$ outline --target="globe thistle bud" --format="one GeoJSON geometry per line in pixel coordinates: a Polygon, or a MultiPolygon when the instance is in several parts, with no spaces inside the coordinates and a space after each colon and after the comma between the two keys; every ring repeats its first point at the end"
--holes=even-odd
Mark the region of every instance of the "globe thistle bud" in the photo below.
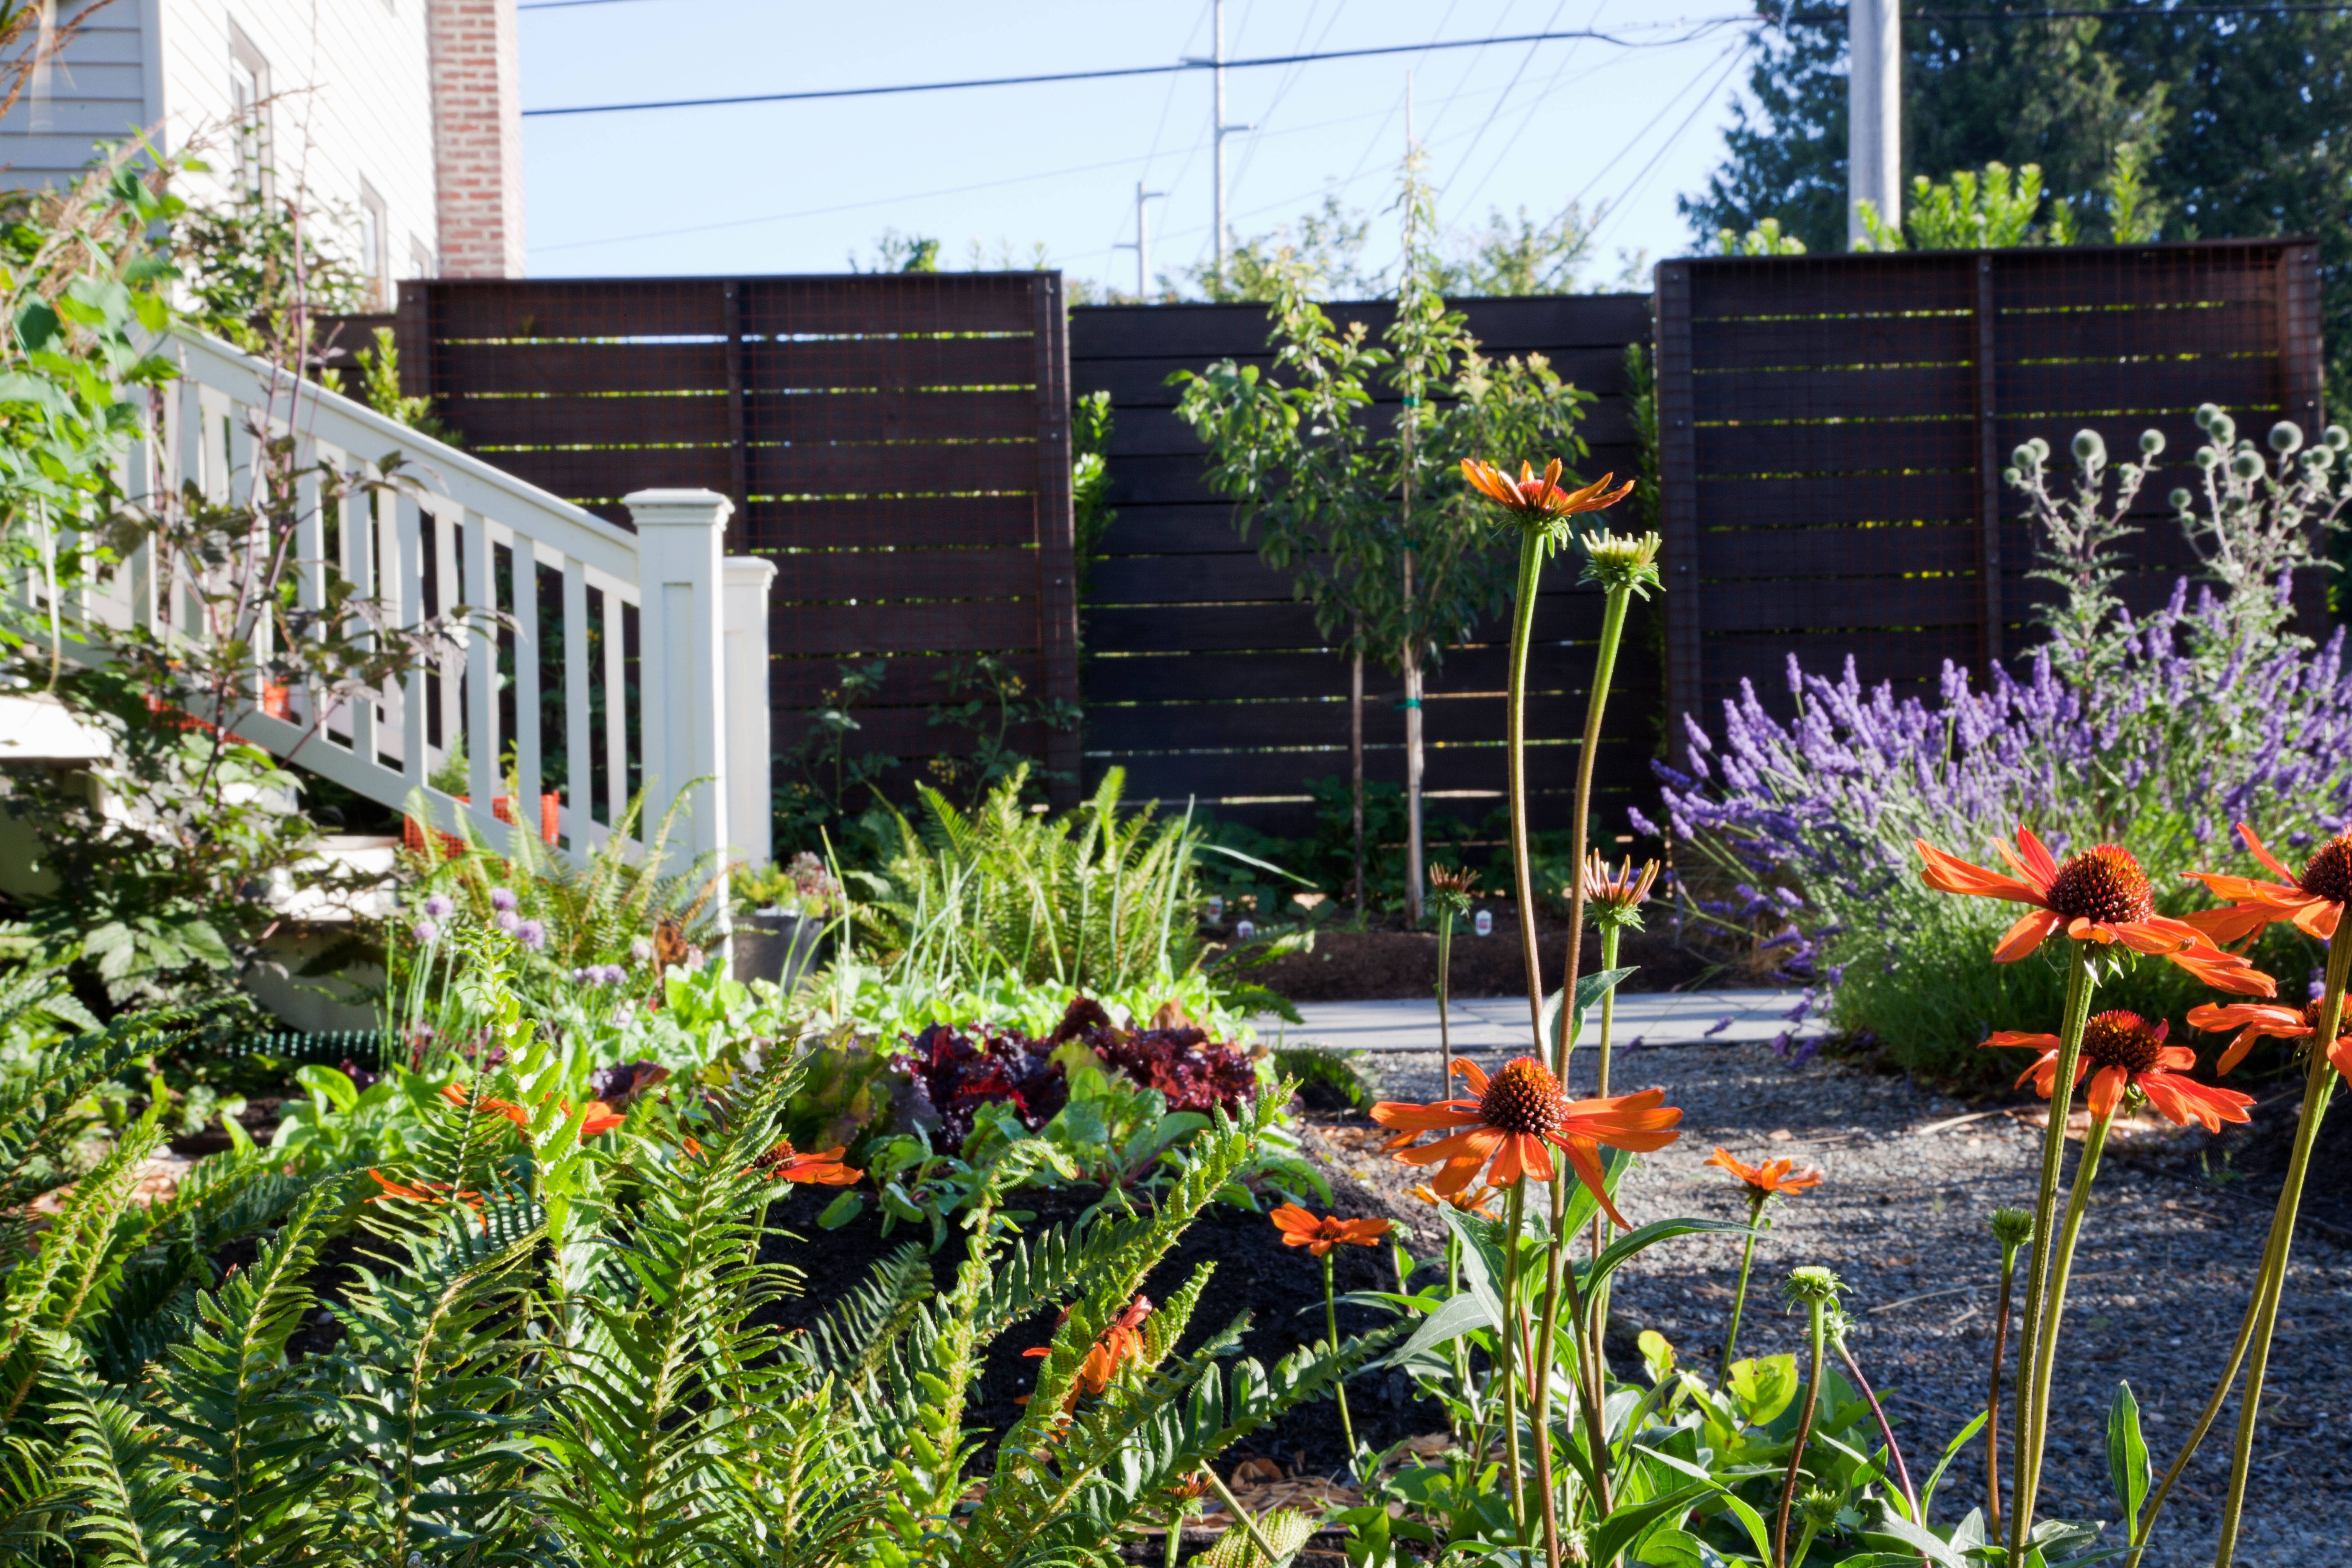
{"type": "Polygon", "coordinates": [[[2225,448],[2236,440],[2236,427],[2233,420],[2229,415],[2217,409],[2208,428],[2212,439],[2225,448]]]}
{"type": "Polygon", "coordinates": [[[2327,447],[2340,452],[2352,446],[2352,434],[2340,425],[2331,425],[2325,431],[2322,438],[2327,447]]]}
{"type": "Polygon", "coordinates": [[[2185,488],[2175,488],[2168,493],[2168,501],[2176,510],[2186,511],[2189,510],[2192,500],[2191,492],[2185,488]]]}
{"type": "Polygon", "coordinates": [[[2250,450],[2243,450],[2235,455],[2231,463],[2231,473],[2240,480],[2252,480],[2260,477],[2265,472],[2265,464],[2259,453],[2250,450]]]}
{"type": "Polygon", "coordinates": [[[1792,1270],[1783,1284],[1783,1298],[1791,1309],[1825,1307],[1833,1303],[1844,1285],[1830,1269],[1818,1266],[1804,1266],[1792,1270]]]}
{"type": "Polygon", "coordinates": [[[2222,417],[2222,413],[2218,405],[2208,402],[2199,405],[2194,414],[2194,421],[2200,429],[2210,431],[2214,421],[2222,417]]]}
{"type": "Polygon", "coordinates": [[[2031,443],[2019,445],[2012,453],[2012,463],[2017,470],[2029,471],[2041,467],[2041,459],[2031,443]]]}
{"type": "Polygon", "coordinates": [[[2268,434],[2269,444],[2273,450],[2282,455],[2293,453],[2301,447],[2304,442],[2304,434],[2299,426],[2289,420],[2282,420],[2273,426],[2268,434]]]}
{"type": "Polygon", "coordinates": [[[2200,448],[2194,459],[2200,468],[2210,472],[2219,465],[2221,459],[2221,454],[2216,447],[2207,446],[2200,448]]]}
{"type": "Polygon", "coordinates": [[[2072,452],[2077,462],[2086,467],[2096,467],[2106,461],[2106,451],[2103,438],[2096,431],[2086,428],[2077,433],[2072,443],[2072,452]]]}
{"type": "Polygon", "coordinates": [[[2030,438],[2026,445],[2035,454],[2035,461],[2040,464],[2046,464],[2051,454],[2051,449],[2046,440],[2037,436],[2030,438]]]}
{"type": "Polygon", "coordinates": [[[1580,542],[1588,559],[1581,580],[1598,583],[1607,593],[1628,589],[1646,598],[1646,589],[1662,582],[1655,563],[1662,542],[1660,534],[1622,535],[1604,530],[1581,536],[1580,542]]]}
{"type": "Polygon", "coordinates": [[[2018,1208],[2000,1207],[1989,1218],[1989,1228],[1999,1245],[2006,1251],[2011,1251],[2022,1246],[2030,1239],[2033,1230],[2033,1216],[2031,1212],[2018,1208]]]}
{"type": "Polygon", "coordinates": [[[2324,471],[2333,468],[2336,453],[2334,448],[2326,445],[2318,445],[2304,453],[2303,460],[2306,468],[2314,470],[2324,471]]]}
{"type": "Polygon", "coordinates": [[[2002,475],[2003,482],[2011,487],[2020,487],[2023,482],[2023,474],[2019,467],[2011,466],[2004,469],[2002,475]]]}
{"type": "Polygon", "coordinates": [[[2167,446],[2166,437],[2158,430],[2150,428],[2143,431],[2139,438],[2139,447],[2143,456],[2151,458],[2161,454],[2167,446]]]}

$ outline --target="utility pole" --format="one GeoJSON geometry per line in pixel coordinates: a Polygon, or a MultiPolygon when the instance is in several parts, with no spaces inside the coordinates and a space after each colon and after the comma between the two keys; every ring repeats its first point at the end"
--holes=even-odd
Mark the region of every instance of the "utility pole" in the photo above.
{"type": "Polygon", "coordinates": [[[1150,281],[1148,220],[1147,204],[1149,200],[1164,197],[1168,193],[1148,191],[1139,179],[1136,189],[1137,238],[1136,242],[1118,242],[1113,248],[1131,248],[1138,252],[1138,302],[1148,300],[1150,281]]]}
{"type": "Polygon", "coordinates": [[[1227,196],[1225,140],[1228,135],[1255,129],[1250,125],[1226,123],[1224,24],[1224,0],[1213,0],[1213,53],[1212,58],[1213,86],[1213,115],[1214,180],[1215,276],[1220,287],[1226,281],[1230,244],[1227,216],[1227,196]]]}
{"type": "Polygon", "coordinates": [[[1868,199],[1887,226],[1899,228],[1902,217],[1900,110],[1902,46],[1901,25],[1897,0],[1849,0],[1849,174],[1848,238],[1850,249],[1866,236],[1859,204],[1868,199]]]}

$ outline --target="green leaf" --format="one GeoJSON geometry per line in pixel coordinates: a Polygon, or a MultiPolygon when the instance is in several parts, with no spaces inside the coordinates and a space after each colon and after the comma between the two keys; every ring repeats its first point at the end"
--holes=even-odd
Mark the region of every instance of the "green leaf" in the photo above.
{"type": "Polygon", "coordinates": [[[819,1215],[816,1223],[820,1228],[827,1230],[839,1229],[852,1222],[863,1209],[862,1196],[854,1191],[845,1191],[837,1195],[819,1215]]]}
{"type": "Polygon", "coordinates": [[[1800,1384],[1793,1353],[1769,1357],[1745,1359],[1732,1363],[1726,1380],[1732,1394],[1739,1402],[1748,1425],[1764,1426],[1778,1417],[1794,1399],[1800,1384]]]}
{"type": "Polygon", "coordinates": [[[1715,1489],[1709,1483],[1693,1483],[1642,1502],[1617,1507],[1590,1537],[1589,1561],[1603,1563],[1614,1562],[1642,1533],[1662,1521],[1680,1514],[1715,1489]]]}
{"type": "Polygon", "coordinates": [[[1407,1342],[1384,1363],[1388,1366],[1402,1366],[1420,1352],[1448,1343],[1468,1332],[1500,1327],[1487,1302],[1474,1292],[1465,1291],[1454,1297],[1426,1317],[1407,1342]]]}
{"type": "Polygon", "coordinates": [[[1460,1250],[1465,1283],[1485,1307],[1490,1321],[1498,1325],[1508,1321],[1501,1292],[1502,1258],[1481,1227],[1448,1205],[1438,1209],[1442,1218],[1464,1243],[1460,1250]]]}
{"type": "Polygon", "coordinates": [[[2138,1408],[2128,1382],[2119,1382],[2107,1416],[2106,1448],[2110,1476],[2127,1533],[2137,1537],[2139,1515],[2149,1490],[2152,1468],[2142,1434],[2138,1408]]]}
{"type": "Polygon", "coordinates": [[[350,1113],[358,1103],[359,1093],[352,1080],[338,1068],[311,1063],[297,1068],[294,1074],[296,1081],[314,1096],[326,1101],[339,1113],[350,1113]]]}
{"type": "Polygon", "coordinates": [[[1971,1568],[1967,1561],[1944,1539],[1904,1518],[1882,1500],[1878,1517],[1864,1527],[1863,1533],[1866,1540],[1871,1537],[1888,1537],[1916,1551],[1941,1568],[1971,1568]]]}
{"type": "Polygon", "coordinates": [[[1650,1247],[1665,1240],[1689,1235],[1717,1233],[1748,1234],[1751,1227],[1742,1222],[1682,1217],[1654,1222],[1626,1234],[1605,1249],[1585,1275],[1580,1288],[1587,1293],[1628,1261],[1650,1247]]]}
{"type": "MultiPolygon", "coordinates": [[[[1606,994],[1636,971],[1629,966],[1579,976],[1567,1042],[1571,1049],[1580,1037],[1585,1018],[1591,1008],[1606,994]]],[[[1561,993],[1554,992],[1546,996],[1539,1017],[1539,1033],[1547,1042],[1558,1047],[1560,1024],[1561,993]]]]}
{"type": "Polygon", "coordinates": [[[1931,1514],[1933,1499],[1941,1480],[1953,1460],[1961,1450],[1985,1426],[1987,1415],[1980,1413],[1950,1441],[1935,1468],[1928,1478],[1919,1498],[1920,1507],[1923,1516],[1931,1514]]]}

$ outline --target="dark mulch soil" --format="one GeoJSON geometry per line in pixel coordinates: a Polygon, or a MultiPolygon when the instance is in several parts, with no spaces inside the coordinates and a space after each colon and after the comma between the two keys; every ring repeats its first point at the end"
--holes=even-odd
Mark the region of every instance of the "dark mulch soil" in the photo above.
{"type": "MultiPolygon", "coordinates": [[[[1181,1344],[1187,1352],[1246,1311],[1252,1316],[1238,1352],[1267,1365],[1323,1335],[1321,1268],[1304,1249],[1285,1247],[1266,1215],[1212,1204],[1144,1284],[1144,1293],[1156,1301],[1167,1300],[1205,1262],[1216,1265],[1181,1344]]],[[[873,1207],[846,1227],[827,1233],[814,1222],[835,1191],[813,1187],[800,1190],[772,1216],[802,1240],[769,1243],[769,1259],[791,1262],[805,1276],[805,1292],[783,1301],[777,1318],[788,1327],[806,1327],[866,1278],[873,1264],[908,1243],[928,1244],[928,1233],[900,1226],[885,1240],[873,1207]]],[[[966,1419],[992,1431],[1007,1430],[1023,1413],[1014,1397],[1031,1391],[1038,1364],[1021,1352],[1048,1342],[1055,1316],[1050,1309],[998,1338],[989,1353],[966,1419]]],[[[1346,1457],[1335,1409],[1327,1400],[1304,1405],[1242,1445],[1229,1458],[1267,1457],[1294,1475],[1339,1471],[1346,1457]]],[[[1444,1426],[1442,1410],[1416,1398],[1402,1373],[1367,1373],[1349,1383],[1349,1406],[1359,1439],[1376,1448],[1444,1426]]],[[[1075,1218],[1101,1196],[1091,1187],[1033,1191],[1020,1194],[1018,1207],[1036,1212],[1021,1228],[1030,1236],[1075,1218]]],[[[1343,1246],[1333,1254],[1339,1290],[1394,1289],[1388,1250],[1343,1246]]],[[[1333,1171],[1334,1211],[1345,1217],[1392,1217],[1396,1212],[1380,1193],[1333,1171]]],[[[1342,1337],[1369,1331],[1391,1320],[1383,1313],[1342,1303],[1339,1325],[1342,1337]]],[[[961,1233],[951,1232],[948,1244],[931,1258],[941,1290],[950,1289],[963,1250],[961,1233]]]]}
{"type": "MultiPolygon", "coordinates": [[[[1284,956],[1251,972],[1251,978],[1295,1003],[1426,997],[1433,994],[1437,973],[1437,937],[1431,931],[1318,931],[1312,952],[1284,956]]],[[[1526,984],[1521,941],[1508,909],[1497,909],[1493,934],[1483,938],[1458,929],[1452,944],[1450,986],[1455,996],[1523,995],[1526,984]]],[[[1700,954],[1676,943],[1664,932],[1628,931],[1623,940],[1619,963],[1639,967],[1626,984],[1628,991],[1672,991],[1707,982],[1726,983],[1717,967],[1700,954]]],[[[1538,948],[1546,973],[1555,984],[1565,954],[1566,927],[1538,926],[1538,948]]],[[[1599,966],[1599,939],[1589,936],[1581,965],[1588,973],[1599,966]]]]}

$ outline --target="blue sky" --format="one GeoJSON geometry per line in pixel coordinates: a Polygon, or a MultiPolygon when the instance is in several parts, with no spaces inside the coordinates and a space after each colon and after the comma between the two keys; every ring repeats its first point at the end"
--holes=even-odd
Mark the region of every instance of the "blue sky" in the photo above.
{"type": "MultiPolygon", "coordinates": [[[[530,270],[536,277],[837,271],[887,228],[940,237],[950,265],[969,265],[971,246],[1027,260],[1034,248],[1072,276],[1133,287],[1136,184],[1169,194],[1152,205],[1154,272],[1205,258],[1211,241],[1210,77],[1190,74],[798,103],[525,120],[530,270]]],[[[1460,232],[1484,227],[1490,208],[1549,218],[1575,200],[1587,211],[1606,204],[1595,279],[1616,274],[1621,250],[1657,258],[1690,248],[1674,196],[1697,188],[1722,154],[1721,132],[1746,73],[1744,29],[1696,26],[1741,10],[1723,0],[1227,0],[1226,54],[1239,58],[1577,28],[1612,31],[1645,47],[1582,41],[1477,47],[1228,72],[1228,121],[1255,128],[1228,139],[1229,201],[1237,234],[1259,234],[1320,205],[1327,191],[1377,214],[1391,201],[1403,144],[1407,72],[1444,226],[1460,232]]],[[[911,82],[1165,63],[1209,53],[1210,0],[871,0],[854,5],[762,0],[611,0],[560,6],[520,0],[525,108],[911,82]]],[[[1394,225],[1381,218],[1367,258],[1378,264],[1394,225]]]]}

